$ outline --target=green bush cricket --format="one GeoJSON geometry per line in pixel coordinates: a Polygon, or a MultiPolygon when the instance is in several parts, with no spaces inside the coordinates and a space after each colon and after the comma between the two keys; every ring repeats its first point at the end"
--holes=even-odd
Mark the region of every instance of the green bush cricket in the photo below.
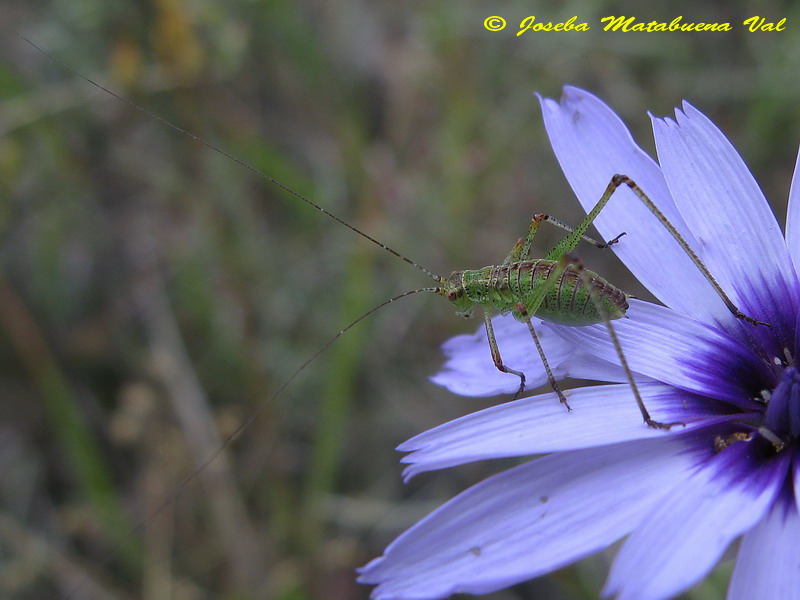
{"type": "MultiPolygon", "coordinates": [[[[742,314],[727,297],[705,267],[679,235],[631,180],[623,176],[615,176],[595,207],[574,230],[549,215],[536,215],[531,222],[527,236],[516,244],[501,265],[474,270],[456,271],[446,278],[438,276],[363,232],[312,201],[226,152],[138,106],[133,106],[250,170],[427,274],[436,281],[436,286],[411,290],[388,300],[360,317],[337,334],[307,361],[300,366],[263,404],[268,403],[284,390],[289,383],[336,339],[361,319],[396,299],[421,292],[433,292],[452,300],[459,315],[468,316],[477,305],[483,307],[491,356],[498,370],[520,377],[519,396],[524,390],[524,375],[503,364],[488,315],[493,312],[510,313],[527,325],[547,372],[552,387],[564,404],[568,405],[551,372],[530,320],[534,318],[575,326],[605,322],[645,421],[651,427],[668,428],[675,423],[665,424],[652,420],[642,402],[611,322],[625,315],[627,295],[587,269],[573,252],[581,238],[601,248],[618,242],[620,235],[606,244],[595,242],[584,234],[620,184],[629,185],[678,241],[736,317],[757,324],[755,320],[742,314]],[[539,226],[544,220],[571,232],[541,259],[530,259],[531,246],[539,226]]],[[[205,468],[255,417],[257,412],[230,435],[218,451],[200,466],[189,479],[205,468]]],[[[87,81],[127,103],[131,103],[103,87],[84,77],[87,81]]]]}
{"type": "Polygon", "coordinates": [[[592,271],[586,270],[574,251],[581,238],[600,248],[606,248],[618,242],[624,232],[603,245],[585,236],[586,231],[620,185],[627,185],[667,229],[709,282],[733,315],[754,325],[767,324],[741,313],[680,234],[639,187],[627,176],[618,174],[613,176],[606,189],[595,206],[575,229],[548,215],[538,214],[532,219],[528,235],[516,243],[502,265],[486,267],[476,271],[455,271],[436,292],[454,302],[460,316],[469,316],[476,305],[483,306],[487,335],[494,364],[501,371],[517,375],[520,379],[519,395],[524,391],[525,375],[504,365],[495,339],[489,312],[510,313],[528,327],[552,387],[562,402],[568,407],[567,401],[554,378],[531,321],[533,317],[561,325],[582,326],[603,322],[606,326],[645,423],[652,428],[668,429],[677,423],[664,424],[653,420],[645,407],[611,321],[625,316],[629,296],[592,271]],[[529,259],[531,245],[541,223],[545,220],[571,232],[540,259],[529,259]]]}
{"type": "MultiPolygon", "coordinates": [[[[75,71],[23,37],[25,41],[91,85],[238,164],[426,274],[437,282],[437,286],[409,290],[382,303],[359,317],[339,332],[295,371],[270,399],[280,394],[291,381],[337,339],[358,322],[391,302],[416,293],[437,293],[454,303],[458,316],[470,317],[476,305],[482,307],[491,357],[498,370],[518,376],[521,384],[514,398],[524,393],[525,375],[503,363],[489,317],[491,313],[510,314],[527,325],[544,367],[550,384],[562,403],[569,408],[566,398],[556,382],[531,322],[532,318],[569,326],[581,326],[605,323],[644,420],[649,427],[668,429],[674,424],[659,423],[651,418],[641,398],[611,321],[625,316],[629,296],[592,271],[587,270],[574,252],[581,238],[601,249],[618,242],[624,233],[606,243],[599,243],[584,234],[620,185],[627,185],[671,234],[712,286],[734,316],[755,325],[764,323],[746,315],[736,307],[680,234],[635,182],[621,174],[614,175],[595,206],[575,229],[546,214],[535,214],[525,238],[518,240],[502,264],[474,270],[455,271],[447,278],[441,277],[367,234],[316,203],[237,157],[182,128],[75,71]],[[529,259],[531,246],[541,223],[547,221],[570,233],[553,247],[543,259],[529,259]]],[[[231,437],[236,437],[255,415],[243,424],[231,437]]]]}
{"type": "Polygon", "coordinates": [[[517,242],[501,265],[472,270],[455,271],[447,278],[441,277],[367,234],[301,194],[235,156],[92,80],[50,55],[22,35],[17,35],[52,60],[93,86],[236,163],[421,271],[436,281],[436,286],[409,290],[380,304],[358,318],[338,333],[306,362],[297,369],[273,395],[277,396],[289,383],[336,339],[365,317],[400,298],[428,291],[445,297],[453,303],[459,316],[470,317],[476,306],[482,306],[491,357],[498,370],[520,377],[520,385],[515,397],[521,396],[525,387],[525,375],[503,363],[489,317],[491,313],[510,314],[527,325],[548,377],[548,381],[562,403],[569,406],[553,375],[531,322],[533,318],[569,326],[582,326],[605,322],[645,422],[651,427],[668,428],[673,424],[662,424],[651,419],[641,399],[611,321],[625,316],[629,296],[592,271],[588,270],[574,252],[581,238],[599,248],[606,248],[618,242],[624,233],[606,243],[599,243],[584,234],[620,185],[627,185],[671,234],[708,281],[734,316],[753,324],[765,324],[742,313],[733,303],[680,234],[634,181],[622,174],[614,175],[595,206],[575,229],[550,215],[538,214],[533,217],[526,237],[517,242]],[[541,259],[530,259],[532,243],[541,223],[545,221],[568,231],[568,235],[559,242],[541,259]]]}

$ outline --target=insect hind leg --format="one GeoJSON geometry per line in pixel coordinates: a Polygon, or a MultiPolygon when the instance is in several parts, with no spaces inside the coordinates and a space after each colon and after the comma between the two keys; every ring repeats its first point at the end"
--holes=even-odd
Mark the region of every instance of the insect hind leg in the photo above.
{"type": "Polygon", "coordinates": [[[642,399],[632,371],[629,366],[614,326],[601,302],[596,289],[582,261],[575,252],[569,252],[564,254],[564,260],[575,268],[580,278],[580,284],[584,286],[608,330],[609,336],[616,351],[625,374],[645,423],[652,428],[666,430],[678,425],[685,426],[683,422],[663,423],[653,420],[642,399]]]}
{"type": "MultiPolygon", "coordinates": [[[[759,320],[745,314],[736,306],[713,276],[705,265],[674,226],[658,208],[645,192],[628,176],[616,173],[612,178],[598,205],[605,204],[616,189],[623,184],[628,186],[639,199],[670,234],[675,240],[709,283],[732,314],[738,319],[748,322],[755,326],[760,325],[772,327],[769,323],[759,320]]],[[[596,206],[592,213],[598,210],[596,206]]]]}

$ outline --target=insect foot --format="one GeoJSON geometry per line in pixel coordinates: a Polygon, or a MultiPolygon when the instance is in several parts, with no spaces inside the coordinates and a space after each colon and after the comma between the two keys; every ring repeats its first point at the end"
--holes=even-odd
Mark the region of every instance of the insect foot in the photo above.
{"type": "Polygon", "coordinates": [[[682,422],[664,423],[659,422],[652,419],[648,417],[645,421],[649,427],[653,428],[667,431],[676,426],[681,426],[685,428],[686,424],[682,422]]]}
{"type": "Polygon", "coordinates": [[[609,247],[619,242],[620,238],[621,238],[626,235],[627,235],[627,232],[621,232],[621,233],[616,236],[616,237],[605,243],[598,245],[598,248],[604,249],[609,247]]]}

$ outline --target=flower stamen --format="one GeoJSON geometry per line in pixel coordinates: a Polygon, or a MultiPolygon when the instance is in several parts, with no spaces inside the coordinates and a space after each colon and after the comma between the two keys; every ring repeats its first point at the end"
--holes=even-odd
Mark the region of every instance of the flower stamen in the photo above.
{"type": "Polygon", "coordinates": [[[784,350],[784,355],[786,360],[785,363],[788,366],[795,366],[795,364],[793,356],[790,351],[787,347],[784,347],[783,352],[784,350]]]}
{"type": "Polygon", "coordinates": [[[776,451],[776,452],[780,452],[785,447],[786,443],[777,435],[765,426],[761,426],[758,431],[761,436],[772,444],[776,451]]]}
{"type": "Polygon", "coordinates": [[[752,432],[736,432],[726,436],[718,435],[714,438],[714,449],[716,453],[721,452],[735,443],[745,441],[743,442],[748,442],[752,440],[752,432]]]}

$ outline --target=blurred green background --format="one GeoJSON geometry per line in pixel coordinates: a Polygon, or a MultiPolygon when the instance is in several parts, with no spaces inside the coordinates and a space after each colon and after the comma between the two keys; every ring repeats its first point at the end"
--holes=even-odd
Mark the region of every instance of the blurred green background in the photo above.
{"type": "MultiPolygon", "coordinates": [[[[456,398],[426,381],[440,366],[439,345],[450,336],[479,326],[456,319],[446,302],[421,295],[393,304],[351,330],[272,402],[264,403],[299,365],[353,318],[391,295],[431,283],[424,276],[236,164],[86,83],[15,36],[14,28],[75,69],[255,166],[438,273],[500,262],[535,212],[550,212],[574,223],[583,217],[551,154],[533,91],[557,97],[563,84],[577,84],[601,96],[624,118],[646,150],[653,147],[646,110],[665,116],[686,97],[718,123],[740,149],[782,219],[800,131],[800,10],[787,1],[636,4],[603,2],[502,2],[175,0],[39,2],[4,0],[0,58],[0,447],[0,596],[5,598],[366,599],[370,589],[355,584],[353,569],[376,556],[393,537],[439,503],[505,465],[478,464],[422,476],[403,486],[395,445],[425,429],[496,401],[456,398]],[[731,21],[732,33],[603,33],[599,17],[624,14],[646,20],[731,21]],[[593,26],[588,33],[513,33],[526,15],[557,22],[576,15],[593,26]],[[257,410],[261,411],[219,458],[182,489],[179,485],[257,410]],[[749,33],[739,24],[751,15],[788,19],[784,33],[749,33]],[[493,14],[509,20],[506,32],[488,33],[482,21],[493,14]]],[[[605,575],[610,553],[490,597],[494,599],[596,598],[605,575]]],[[[631,293],[649,297],[614,258],[585,250],[586,263],[631,293]]],[[[687,598],[722,598],[727,576],[725,566],[687,598]]]]}

